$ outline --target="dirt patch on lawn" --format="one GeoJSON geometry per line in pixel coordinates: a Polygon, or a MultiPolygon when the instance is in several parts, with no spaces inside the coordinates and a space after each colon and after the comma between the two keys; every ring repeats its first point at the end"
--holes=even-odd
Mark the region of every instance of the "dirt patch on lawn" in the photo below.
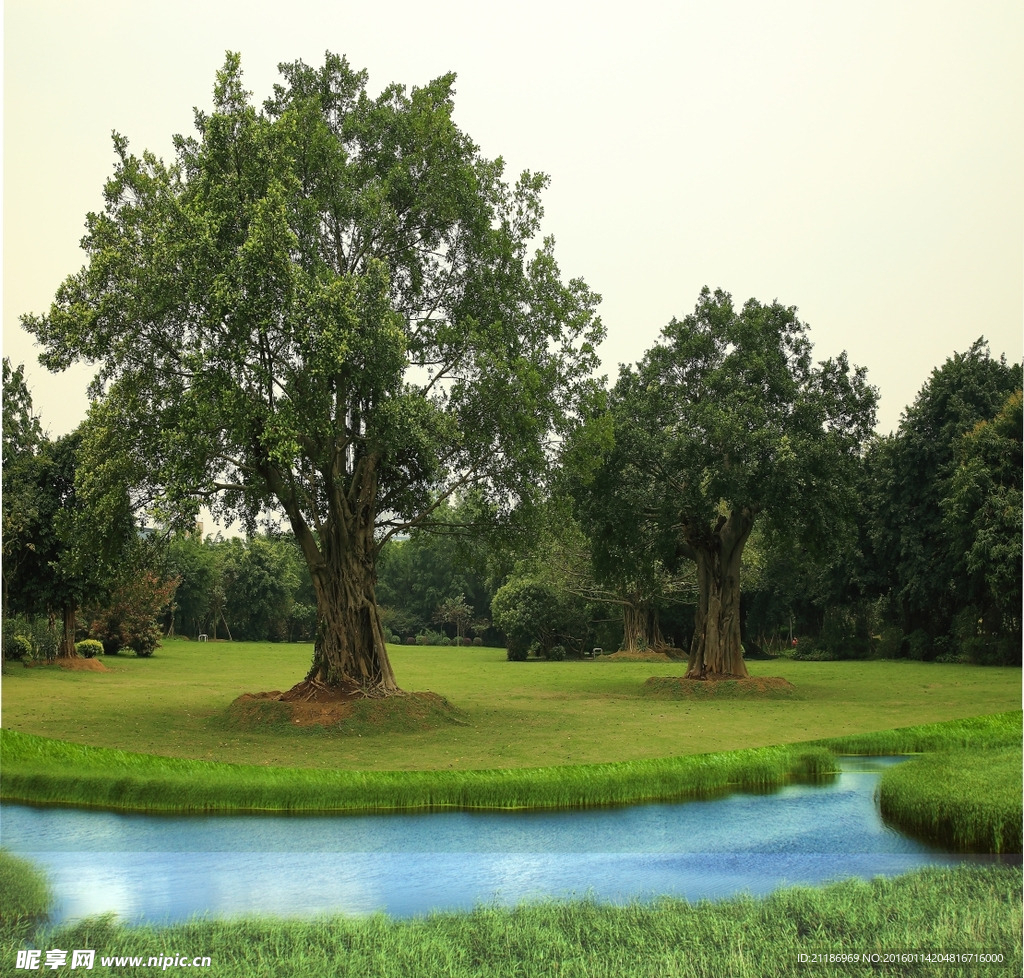
{"type": "Polygon", "coordinates": [[[662,650],[631,651],[621,650],[609,655],[601,656],[602,661],[614,662],[635,661],[666,663],[684,661],[688,660],[688,653],[681,649],[668,647],[662,650]]]}
{"type": "Polygon", "coordinates": [[[653,698],[698,700],[718,698],[725,699],[775,699],[790,698],[797,689],[788,680],[777,677],[767,677],[686,679],[679,677],[652,677],[643,684],[642,693],[653,698]]]}
{"type": "Polygon", "coordinates": [[[338,732],[362,735],[382,733],[422,731],[448,725],[466,725],[466,716],[440,695],[432,692],[401,692],[385,697],[366,696],[358,687],[331,688],[317,684],[301,683],[287,692],[273,691],[241,695],[228,707],[228,719],[231,726],[243,729],[274,727],[320,727],[338,732]]]}

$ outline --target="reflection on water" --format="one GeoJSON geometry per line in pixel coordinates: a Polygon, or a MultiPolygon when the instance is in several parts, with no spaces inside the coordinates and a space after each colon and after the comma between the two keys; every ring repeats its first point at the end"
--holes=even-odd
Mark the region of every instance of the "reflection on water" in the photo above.
{"type": "Polygon", "coordinates": [[[818,884],[846,876],[894,875],[925,865],[946,865],[963,861],[898,834],[880,821],[872,795],[885,760],[850,758],[843,773],[827,786],[791,786],[769,795],[740,794],[708,801],[549,813],[446,813],[370,816],[215,816],[161,817],[7,805],[0,808],[2,846],[45,867],[58,898],[55,919],[71,919],[111,911],[126,921],[169,922],[201,914],[224,917],[261,913],[283,916],[309,916],[324,912],[365,913],[381,910],[400,918],[440,909],[468,909],[482,903],[512,904],[524,899],[583,896],[616,903],[662,895],[716,899],[745,891],[759,896],[785,884],[818,884]]]}

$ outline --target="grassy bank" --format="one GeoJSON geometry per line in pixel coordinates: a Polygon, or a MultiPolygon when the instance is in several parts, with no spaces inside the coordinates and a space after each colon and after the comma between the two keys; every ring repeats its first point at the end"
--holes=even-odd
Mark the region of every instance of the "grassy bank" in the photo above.
{"type": "Polygon", "coordinates": [[[0,732],[0,760],[3,768],[0,795],[4,800],[150,812],[351,812],[446,809],[524,809],[567,808],[703,797],[727,790],[771,788],[794,780],[820,777],[836,770],[834,756],[823,748],[766,747],[662,759],[549,768],[455,771],[359,772],[217,764],[89,747],[5,730],[0,732]]]}
{"type": "Polygon", "coordinates": [[[1024,717],[1019,709],[997,714],[973,716],[936,723],[924,724],[877,730],[862,734],[836,736],[813,742],[837,753],[846,754],[880,755],[954,751],[968,748],[989,750],[1010,747],[1020,747],[1024,733],[1024,717]]]}
{"type": "Polygon", "coordinates": [[[906,832],[932,842],[937,842],[959,851],[996,852],[1022,852],[1022,753],[1019,741],[1014,747],[946,751],[918,758],[886,771],[880,781],[878,795],[881,814],[886,821],[906,832]]]}
{"type": "MultiPolygon", "coordinates": [[[[526,904],[513,908],[480,908],[470,913],[446,913],[400,922],[380,915],[367,918],[324,918],[307,922],[254,919],[238,921],[201,921],[165,928],[119,926],[108,919],[95,919],[35,934],[34,947],[95,949],[95,976],[150,974],[154,968],[102,965],[103,956],[209,956],[212,965],[201,972],[219,978],[383,978],[397,975],[460,978],[569,976],[573,978],[722,978],[780,978],[806,973],[833,978],[867,976],[1000,976],[1021,974],[1021,870],[1005,868],[920,871],[898,878],[840,882],[823,888],[784,889],[762,899],[739,898],[717,903],[690,904],[675,899],[618,907],[585,901],[526,904]],[[920,960],[923,954],[952,953],[1002,954],[1002,962],[937,963],[920,960]],[[904,955],[903,961],[867,963],[863,955],[904,955]],[[815,955],[857,955],[861,960],[821,961],[815,955]]],[[[18,944],[6,933],[0,942],[0,961],[13,962],[18,944]]]]}
{"type": "MultiPolygon", "coordinates": [[[[533,768],[377,772],[268,767],[172,758],[87,746],[5,730],[0,731],[0,798],[11,801],[151,812],[357,812],[398,810],[567,808],[705,797],[728,790],[763,789],[801,779],[820,777],[836,770],[834,754],[850,751],[848,739],[823,740],[810,745],[788,745],[625,762],[533,768]]],[[[886,731],[856,742],[868,754],[917,752],[926,744],[935,749],[969,746],[978,753],[1021,743],[1021,714],[1017,712],[886,731]]],[[[954,765],[943,776],[943,782],[958,775],[954,765]]]]}
{"type": "Polygon", "coordinates": [[[105,674],[8,665],[3,684],[3,727],[66,741],[163,756],[269,766],[375,771],[547,767],[662,758],[864,734],[902,724],[924,724],[1020,708],[1021,670],[917,662],[750,662],[751,674],[786,678],[796,689],[788,699],[677,701],[649,699],[641,694],[645,679],[679,675],[680,664],[596,661],[511,663],[500,649],[395,647],[391,651],[397,676],[404,689],[437,691],[458,708],[464,722],[416,729],[369,728],[347,732],[273,724],[250,730],[233,723],[228,707],[241,693],[288,688],[307,672],[310,646],[263,643],[194,643],[173,640],[150,659],[104,656],[105,674]]]}

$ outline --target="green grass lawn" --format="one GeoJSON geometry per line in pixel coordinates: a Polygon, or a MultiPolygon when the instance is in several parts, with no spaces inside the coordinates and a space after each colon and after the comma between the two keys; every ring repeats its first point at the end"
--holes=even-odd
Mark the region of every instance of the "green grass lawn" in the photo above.
{"type": "Polygon", "coordinates": [[[266,643],[195,643],[170,640],[152,658],[102,657],[109,674],[8,665],[3,678],[3,727],[83,744],[175,757],[279,766],[381,771],[537,767],[648,759],[803,742],[1019,709],[1022,700],[1020,669],[909,662],[750,662],[751,674],[781,676],[797,687],[793,698],[777,700],[653,700],[640,695],[647,677],[679,675],[681,664],[593,661],[508,663],[502,649],[397,647],[390,649],[398,680],[405,690],[439,692],[461,711],[464,722],[422,731],[348,733],[272,726],[258,731],[235,729],[228,720],[227,707],[240,693],[287,689],[306,674],[312,647],[266,643]]]}
{"type": "MultiPolygon", "coordinates": [[[[953,820],[978,792],[1007,794],[995,816],[1018,815],[1021,670],[904,662],[806,663],[787,661],[750,663],[753,675],[779,675],[796,685],[796,696],[781,700],[651,700],[640,693],[645,678],[678,675],[680,665],[625,662],[508,663],[499,649],[395,648],[393,662],[404,689],[437,691],[458,707],[463,722],[421,731],[338,732],[273,725],[257,732],[233,729],[226,708],[240,693],[288,688],[306,672],[310,647],[244,643],[201,645],[169,642],[152,659],[104,658],[109,674],[8,665],[3,682],[4,757],[9,782],[38,767],[41,784],[55,771],[81,784],[98,772],[118,791],[178,789],[184,779],[203,794],[205,778],[227,793],[254,790],[252,767],[223,767],[210,760],[281,768],[264,772],[298,798],[330,789],[329,782],[426,786],[517,782],[554,795],[578,773],[584,786],[610,770],[624,781],[734,779],[763,768],[769,777],[788,777],[808,740],[849,752],[927,751],[926,782],[938,784],[953,820]]],[[[170,946],[216,959],[209,973],[227,976],[438,975],[718,976],[859,975],[997,975],[1021,973],[1021,868],[930,870],[890,880],[850,881],[818,889],[783,890],[764,899],[694,904],[668,900],[616,909],[583,901],[551,902],[394,922],[380,915],[365,919],[199,921],[170,928],[127,928],[103,918],[36,933],[45,902],[36,873],[0,853],[0,903],[17,909],[0,916],[0,967],[9,967],[18,947],[93,947],[100,953],[155,955],[170,946]],[[1000,952],[1000,963],[798,964],[797,954],[852,952],[1000,952]]],[[[942,807],[919,795],[920,772],[903,777],[905,810],[942,807]]],[[[97,966],[96,974],[129,973],[97,966]]]]}

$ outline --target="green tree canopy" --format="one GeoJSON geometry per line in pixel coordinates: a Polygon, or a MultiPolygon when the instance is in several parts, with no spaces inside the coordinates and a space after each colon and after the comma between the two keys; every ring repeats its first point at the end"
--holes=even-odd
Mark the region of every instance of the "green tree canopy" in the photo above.
{"type": "Polygon", "coordinates": [[[670,322],[659,341],[635,367],[623,367],[608,404],[615,442],[589,480],[594,492],[609,495],[622,491],[619,503],[628,520],[637,523],[636,542],[671,569],[685,558],[696,563],[699,596],[687,676],[746,675],[740,642],[739,579],[742,553],[756,520],[763,519],[775,532],[812,543],[834,536],[853,504],[852,467],[874,423],[876,392],[867,384],[864,370],[850,368],[845,355],[814,365],[807,330],[793,307],[749,301],[737,312],[728,293],[703,289],[693,314],[670,322]]]}
{"type": "Polygon", "coordinates": [[[125,489],[113,487],[108,494],[90,492],[82,466],[83,428],[55,440],[44,439],[33,454],[23,455],[9,473],[5,467],[5,507],[10,507],[10,520],[5,520],[4,535],[5,559],[5,598],[11,611],[60,616],[63,624],[58,654],[63,657],[74,657],[77,612],[88,602],[97,599],[117,578],[119,559],[135,533],[125,489]]]}
{"type": "Polygon", "coordinates": [[[1019,430],[1014,441],[1012,395],[1021,388],[1021,365],[991,358],[986,340],[978,339],[967,352],[955,354],[933,372],[903,416],[896,434],[875,442],[869,454],[870,538],[879,591],[888,594],[897,610],[904,633],[922,632],[933,638],[950,635],[955,617],[974,599],[981,599],[979,588],[986,574],[1010,574],[1019,590],[1020,566],[1011,556],[1016,516],[1005,511],[1004,503],[1012,499],[1015,450],[1019,457],[1019,430]]]}
{"type": "Polygon", "coordinates": [[[199,502],[209,501],[217,515],[253,523],[264,508],[284,510],[311,572],[320,626],[309,681],[388,693],[398,689],[388,660],[374,591],[376,552],[390,535],[417,525],[434,506],[460,488],[478,486],[507,508],[535,491],[552,456],[550,433],[564,433],[570,414],[587,393],[601,327],[594,314],[597,298],[580,279],[563,283],[549,237],[531,252],[540,232],[543,174],[524,173],[513,186],[504,180],[502,160],[487,160],[452,120],[454,75],[445,75],[418,89],[389,84],[377,98],[367,94],[367,75],[330,53],[320,69],[297,62],[280,66],[282,81],[260,109],[244,89],[239,57],[230,53],[215,83],[213,112],[196,112],[196,135],[175,137],[176,158],[168,165],[148,152],[139,157],[115,134],[116,169],[105,190],[105,211],[87,217],[86,266],[63,283],[48,314],[24,316],[23,323],[45,346],[44,363],[56,370],[83,359],[99,364],[93,394],[104,395],[110,444],[136,460],[135,470],[165,506],[177,506],[182,524],[190,526],[199,502]]]}
{"type": "Polygon", "coordinates": [[[32,398],[24,379],[24,366],[12,367],[10,360],[4,356],[2,364],[3,399],[2,430],[2,549],[3,613],[7,615],[9,590],[26,560],[31,563],[34,555],[28,540],[38,517],[37,467],[35,459],[44,441],[40,421],[33,411],[32,398]]]}

